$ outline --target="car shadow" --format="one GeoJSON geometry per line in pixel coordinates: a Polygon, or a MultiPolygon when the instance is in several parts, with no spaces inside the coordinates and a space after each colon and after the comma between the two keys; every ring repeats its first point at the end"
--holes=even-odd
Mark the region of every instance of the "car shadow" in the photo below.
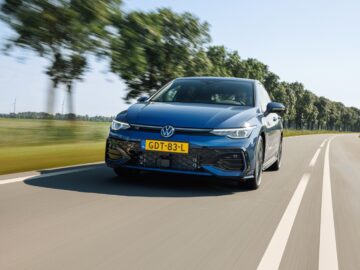
{"type": "Polygon", "coordinates": [[[228,195],[239,192],[248,191],[244,185],[239,187],[232,181],[210,177],[184,175],[170,174],[144,173],[128,178],[123,178],[116,176],[112,170],[102,165],[97,165],[81,171],[75,171],[66,172],[67,169],[57,170],[53,174],[51,170],[40,171],[41,175],[33,177],[24,181],[28,185],[44,188],[64,190],[88,193],[93,193],[124,196],[159,197],[188,197],[211,196],[221,196],[228,195]]]}

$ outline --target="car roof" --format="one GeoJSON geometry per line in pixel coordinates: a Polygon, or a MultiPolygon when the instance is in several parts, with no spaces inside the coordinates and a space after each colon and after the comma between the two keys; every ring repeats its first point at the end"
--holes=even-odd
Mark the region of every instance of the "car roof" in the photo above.
{"type": "Polygon", "coordinates": [[[199,80],[206,79],[223,80],[228,80],[245,81],[255,83],[259,81],[257,80],[244,78],[228,77],[221,77],[203,76],[196,76],[192,77],[181,77],[174,79],[177,80],[188,80],[195,79],[199,80]]]}

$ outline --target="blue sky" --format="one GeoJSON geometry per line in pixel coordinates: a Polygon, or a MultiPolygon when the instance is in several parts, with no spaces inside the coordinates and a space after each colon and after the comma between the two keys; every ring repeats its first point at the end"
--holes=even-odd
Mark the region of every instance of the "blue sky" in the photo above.
{"type": "MultiPolygon", "coordinates": [[[[212,44],[223,45],[230,49],[238,51],[242,58],[253,57],[269,65],[270,69],[286,81],[301,81],[305,87],[315,93],[343,103],[348,106],[360,107],[360,88],[357,82],[360,58],[360,1],[356,0],[332,1],[318,0],[314,1],[256,0],[251,1],[235,0],[219,1],[211,0],[183,1],[167,0],[134,0],[125,2],[125,9],[152,10],[161,7],[169,7],[178,12],[189,11],[195,14],[202,20],[209,22],[211,27],[212,44]]],[[[17,51],[11,57],[0,55],[0,112],[9,112],[13,109],[12,102],[17,98],[17,111],[43,111],[45,106],[47,79],[43,72],[47,62],[27,52],[17,51]]],[[[114,74],[105,73],[108,69],[105,63],[92,62],[92,72],[87,73],[84,82],[76,84],[76,112],[80,114],[100,115],[113,115],[127,106],[122,100],[124,93],[124,85],[114,74]]],[[[4,44],[4,38],[10,35],[10,30],[0,22],[0,45],[4,44]]],[[[64,90],[58,92],[56,110],[61,112],[61,106],[64,96],[64,90]]]]}

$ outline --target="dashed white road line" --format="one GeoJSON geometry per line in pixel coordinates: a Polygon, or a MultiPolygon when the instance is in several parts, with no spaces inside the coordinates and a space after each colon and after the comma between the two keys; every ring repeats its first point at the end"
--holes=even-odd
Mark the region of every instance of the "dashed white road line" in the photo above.
{"type": "Polygon", "coordinates": [[[319,253],[319,270],[327,269],[325,270],[338,270],[338,262],[335,231],[333,211],[332,195],[331,186],[330,170],[329,161],[329,150],[331,141],[334,137],[328,141],[325,152],[324,168],[323,175],[322,197],[321,212],[320,238],[319,253]]]}
{"type": "Polygon", "coordinates": [[[314,167],[315,164],[320,153],[321,149],[322,148],[318,148],[312,159],[309,164],[310,167],[314,167]]]}
{"type": "Polygon", "coordinates": [[[0,180],[0,185],[24,181],[33,178],[37,178],[35,179],[43,178],[51,176],[54,176],[78,172],[89,170],[94,168],[77,168],[79,169],[74,169],[57,172],[42,174],[43,175],[39,174],[31,175],[20,177],[10,179],[0,180]]]}
{"type": "Polygon", "coordinates": [[[278,269],[290,234],[297,213],[309,180],[310,174],[305,174],[301,179],[287,207],[269,244],[267,248],[257,269],[259,270],[263,270],[278,269]]]}
{"type": "Polygon", "coordinates": [[[324,146],[328,139],[326,139],[321,143],[320,148],[322,148],[324,146]]]}
{"type": "MultiPolygon", "coordinates": [[[[278,269],[280,265],[285,248],[289,237],[298,211],[305,191],[310,178],[310,173],[305,173],[302,177],[287,207],[284,213],[262,258],[257,268],[259,270],[267,270],[278,269]]],[[[322,148],[318,148],[310,162],[308,167],[313,167],[318,159],[321,149],[322,148]]]]}

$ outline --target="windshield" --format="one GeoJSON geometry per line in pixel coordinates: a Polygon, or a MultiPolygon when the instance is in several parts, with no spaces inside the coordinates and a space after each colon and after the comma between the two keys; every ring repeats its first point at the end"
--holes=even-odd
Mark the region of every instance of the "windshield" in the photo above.
{"type": "Polygon", "coordinates": [[[171,102],[194,103],[220,104],[231,105],[250,106],[254,106],[254,96],[252,83],[247,81],[220,79],[177,79],[168,84],[153,97],[150,101],[161,102],[171,102]]]}

